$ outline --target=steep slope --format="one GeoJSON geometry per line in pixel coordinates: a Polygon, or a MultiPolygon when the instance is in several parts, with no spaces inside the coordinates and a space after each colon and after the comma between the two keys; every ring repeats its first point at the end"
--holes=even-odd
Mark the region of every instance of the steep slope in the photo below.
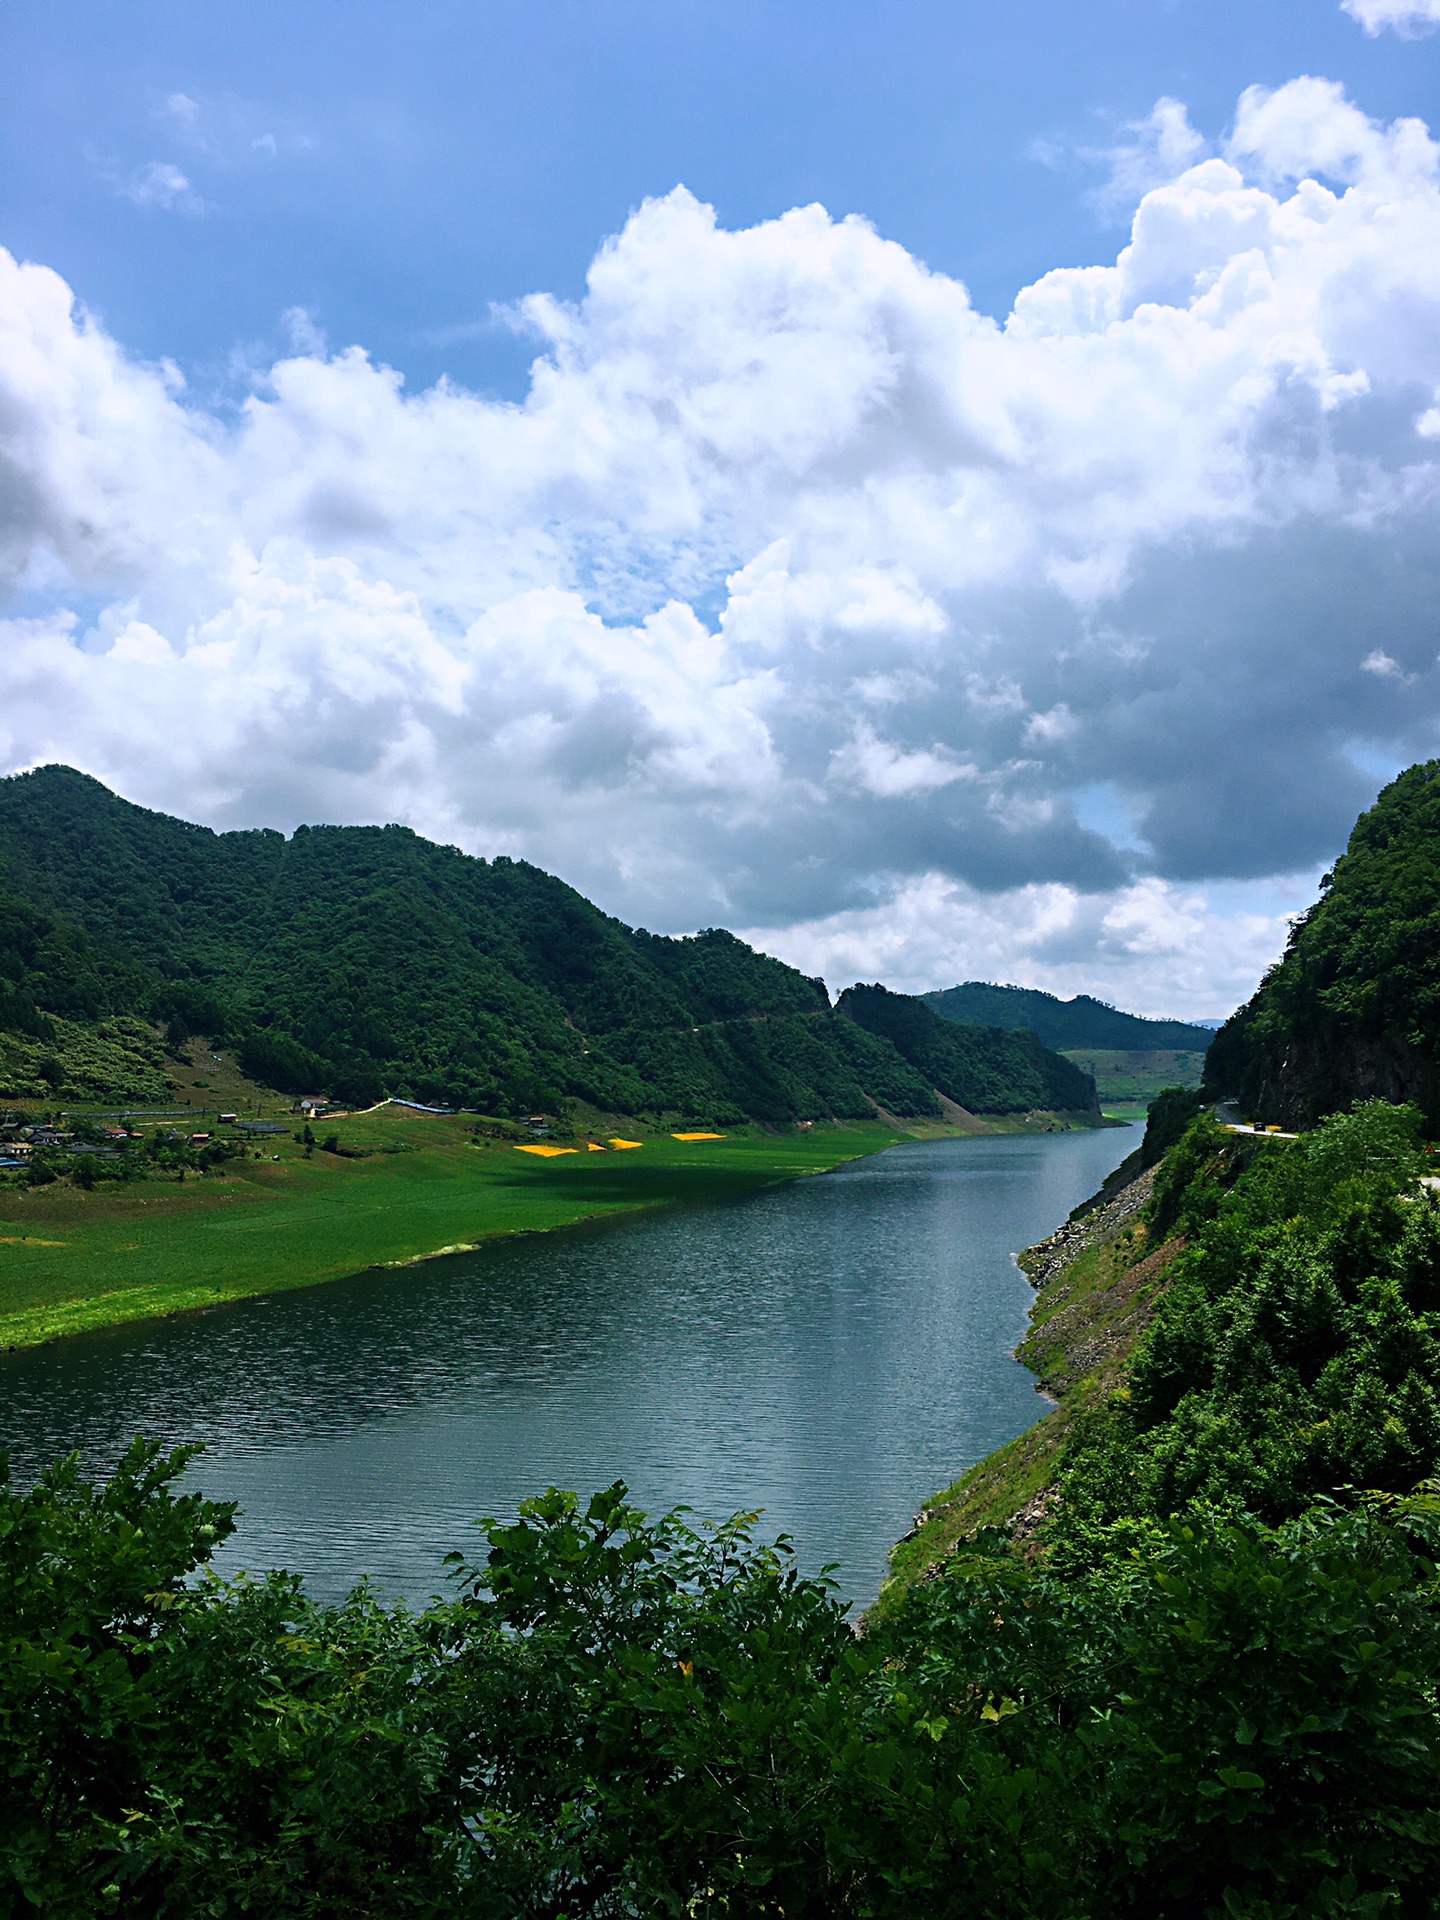
{"type": "Polygon", "coordinates": [[[1014,1030],[1026,1027],[1056,1051],[1087,1049],[1129,1051],[1179,1050],[1204,1052],[1213,1037],[1211,1030],[1176,1021],[1145,1018],[1125,1013],[1083,994],[1066,1001],[1040,990],[971,981],[952,988],[930,992],[920,997],[941,1017],[954,1022],[1014,1030]]]}
{"type": "Polygon", "coordinates": [[[1016,1259],[1036,1291],[1027,1334],[1015,1354],[1037,1377],[1037,1387],[1057,1404],[1019,1437],[991,1453],[925,1502],[911,1529],[892,1550],[890,1572],[877,1612],[891,1613],[911,1583],[931,1576],[939,1563],[982,1528],[1003,1527],[1024,1543],[1054,1509],[1056,1480],[1076,1424],[1125,1384],[1135,1351],[1147,1331],[1180,1243],[1149,1245],[1143,1221],[1152,1196],[1152,1169],[1116,1183],[1041,1244],[1021,1252],[1016,1259]]]}
{"type": "MultiPolygon", "coordinates": [[[[901,1115],[938,1115],[934,1092],[894,1049],[831,1011],[824,987],[716,929],[679,941],[629,930],[558,880],[522,862],[476,860],[397,827],[218,833],[130,805],[87,777],[53,766],[0,782],[0,1032],[0,1069],[12,1094],[62,1086],[41,1056],[55,1036],[54,1016],[99,1026],[127,1017],[169,1024],[172,1040],[197,1031],[228,1038],[250,1074],[287,1091],[323,1086],[358,1101],[391,1091],[498,1112],[553,1109],[571,1097],[617,1112],[670,1112],[720,1121],[872,1115],[876,1102],[901,1115]]],[[[149,1060],[114,1091],[131,1094],[155,1063],[149,1060]]]]}
{"type": "Polygon", "coordinates": [[[1218,1033],[1207,1058],[1205,1085],[1210,1096],[1236,1098],[1247,1113],[1301,1128],[1364,1097],[1416,1102],[1433,1125],[1440,1121],[1440,760],[1414,766],[1387,787],[1353,830],[1346,852],[1322,882],[1321,898],[1293,927],[1285,954],[1252,998],[1218,1033]]]}
{"type": "Polygon", "coordinates": [[[940,1018],[923,1000],[891,992],[882,986],[857,984],[841,996],[836,1010],[872,1034],[891,1043],[929,1086],[972,1112],[984,1114],[1028,1109],[1059,1110],[1099,1116],[1094,1078],[1043,1045],[1031,1031],[957,1025],[940,1018]]]}
{"type": "Polygon", "coordinates": [[[1277,1524],[1320,1506],[1361,1504],[1423,1491],[1440,1466],[1440,1348],[1433,1335],[1440,1292],[1440,1199],[1420,1186],[1430,1164],[1414,1109],[1375,1100],[1329,1116],[1296,1138],[1237,1133],[1178,1093],[1155,1110],[1142,1149],[1056,1233],[1018,1258],[1037,1291],[1026,1338],[1015,1350],[1059,1407],[930,1501],[897,1551],[884,1607],[977,1528],[1002,1526],[1028,1548],[1090,1555],[1113,1527],[1129,1551],[1136,1522],[1154,1526],[1199,1507],[1277,1524]]]}

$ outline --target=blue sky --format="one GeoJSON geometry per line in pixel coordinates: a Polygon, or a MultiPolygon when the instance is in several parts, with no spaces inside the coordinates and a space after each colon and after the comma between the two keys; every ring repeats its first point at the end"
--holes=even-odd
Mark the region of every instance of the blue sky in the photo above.
{"type": "Polygon", "coordinates": [[[335,345],[357,342],[422,385],[442,375],[511,395],[523,391],[529,348],[490,322],[490,308],[539,289],[574,298],[596,247],[644,198],[683,183],[737,228],[816,200],[836,215],[859,213],[931,266],[965,281],[982,310],[1003,315],[1018,289],[1049,269],[1111,255],[1130,209],[1096,212],[1089,150],[1103,149],[1165,94],[1184,100],[1198,129],[1218,134],[1243,88],[1315,73],[1342,81],[1376,118],[1430,114],[1440,43],[1367,36],[1329,0],[896,0],[695,4],[693,0],[423,0],[288,1],[6,0],[0,11],[0,230],[12,251],[55,267],[134,354],[171,357],[206,384],[222,379],[233,353],[272,355],[285,340],[280,316],[304,307],[335,345]],[[205,211],[127,200],[124,190],[157,164],[179,170],[205,211]],[[179,94],[195,104],[193,118],[166,107],[179,94]]]}
{"type": "Polygon", "coordinates": [[[65,759],[140,801],[219,826],[397,819],[478,853],[530,857],[627,919],[672,932],[724,923],[841,986],[859,975],[914,989],[976,976],[1098,994],[1145,1012],[1216,1016],[1249,992],[1386,774],[1440,750],[1440,0],[1193,0],[1006,4],[430,4],[0,0],[0,772],[65,759]]]}

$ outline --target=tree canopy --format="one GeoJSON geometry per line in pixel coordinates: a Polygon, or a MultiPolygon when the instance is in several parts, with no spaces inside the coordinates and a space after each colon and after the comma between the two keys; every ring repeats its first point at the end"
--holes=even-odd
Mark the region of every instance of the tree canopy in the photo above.
{"type": "Polygon", "coordinates": [[[927,1005],[943,1018],[957,1023],[1030,1030],[1047,1046],[1058,1050],[1164,1050],[1205,1051],[1213,1037],[1212,1030],[1180,1022],[1131,1015],[1083,993],[1065,1001],[1043,990],[973,981],[921,995],[927,1005]]]}
{"type": "MultiPolygon", "coordinates": [[[[247,1073],[283,1091],[329,1090],[360,1103],[391,1093],[502,1114],[557,1110],[571,1098],[617,1113],[671,1112],[718,1122],[872,1116],[877,1105],[902,1116],[938,1115],[933,1078],[901,1048],[832,1010],[825,986],[717,928],[674,939],[628,928],[555,878],[522,861],[477,859],[396,826],[218,833],[133,806],[71,769],[48,767],[0,782],[0,1030],[30,1031],[49,1012],[84,1018],[143,1012],[178,1033],[201,1032],[232,1042],[247,1073]]],[[[954,1097],[978,1112],[1016,1111],[1036,1105],[1036,1049],[1025,1039],[999,1035],[975,1052],[976,1073],[954,1097]]]]}
{"type": "Polygon", "coordinates": [[[1206,1087],[1215,1095],[1235,1097],[1260,1116],[1306,1126],[1354,1097],[1371,1095],[1418,1104],[1432,1124],[1440,1121],[1440,761],[1428,761],[1403,772],[1356,823],[1346,851],[1322,881],[1320,898],[1292,929],[1284,955],[1248,1003],[1219,1032],[1206,1059],[1206,1087]]]}

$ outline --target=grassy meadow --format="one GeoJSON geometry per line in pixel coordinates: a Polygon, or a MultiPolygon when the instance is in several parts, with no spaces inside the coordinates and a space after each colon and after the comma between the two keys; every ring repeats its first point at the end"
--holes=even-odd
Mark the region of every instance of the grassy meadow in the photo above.
{"type": "Polygon", "coordinates": [[[1161,1089],[1170,1086],[1199,1087],[1203,1075],[1205,1056],[1203,1052],[1168,1049],[1136,1050],[1085,1049],[1066,1050],[1064,1057],[1094,1076],[1103,1113],[1112,1118],[1143,1122],[1149,1103],[1161,1089]]]}
{"type": "Polygon", "coordinates": [[[822,1124],[781,1134],[738,1128],[723,1138],[683,1140],[626,1125],[575,1134],[572,1152],[540,1157],[506,1141],[474,1140],[473,1116],[427,1116],[388,1105],[376,1112],[318,1122],[317,1138],[336,1136],[344,1156],[316,1147],[308,1156],[291,1132],[263,1139],[263,1158],[245,1158],[205,1177],[153,1178],[81,1191],[69,1183],[0,1190],[0,1347],[27,1345],[101,1325],[214,1306],[228,1300],[323,1282],[381,1265],[400,1266],[514,1233],[541,1231],[611,1214],[714,1199],[830,1168],[906,1137],[878,1121],[822,1124]],[[609,1148],[611,1136],[642,1143],[638,1148],[609,1148]]]}

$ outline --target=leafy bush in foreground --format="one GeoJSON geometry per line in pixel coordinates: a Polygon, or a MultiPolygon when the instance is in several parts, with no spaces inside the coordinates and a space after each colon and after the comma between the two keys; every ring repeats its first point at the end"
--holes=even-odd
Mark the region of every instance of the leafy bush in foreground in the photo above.
{"type": "Polygon", "coordinates": [[[105,1489],[87,1487],[67,1460],[31,1491],[0,1494],[0,1908],[58,1915],[724,1915],[1267,1916],[1433,1912],[1429,1868],[1440,1833],[1436,1552],[1440,1501],[1430,1495],[1316,1510],[1279,1528],[1205,1516],[1142,1530],[1126,1548],[1069,1578],[981,1549],[914,1593],[895,1619],[857,1639],[827,1581],[800,1578],[785,1546],[756,1546],[749,1515],[712,1530],[643,1518],[614,1487],[588,1504],[551,1491],[509,1525],[487,1522],[484,1565],[457,1565],[454,1596],[416,1614],[359,1589],[338,1607],[316,1606],[289,1575],[227,1585],[202,1571],[234,1511],[175,1489],[187,1459],[136,1442],[105,1489]]]}

